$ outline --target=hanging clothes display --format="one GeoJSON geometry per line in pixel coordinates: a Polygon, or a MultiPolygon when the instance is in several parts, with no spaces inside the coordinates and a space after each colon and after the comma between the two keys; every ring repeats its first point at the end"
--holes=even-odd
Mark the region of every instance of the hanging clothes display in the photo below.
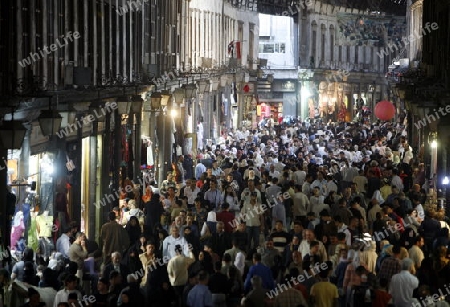
{"type": "Polygon", "coordinates": [[[46,260],[50,258],[51,252],[54,248],[54,244],[51,240],[52,238],[53,220],[53,216],[50,216],[48,211],[43,211],[45,212],[41,215],[36,216],[36,224],[37,232],[39,239],[39,247],[40,255],[46,260]]]}
{"type": "Polygon", "coordinates": [[[28,244],[27,244],[29,248],[33,249],[35,251],[37,250],[39,245],[38,241],[37,226],[36,220],[37,212],[32,212],[31,215],[30,225],[28,231],[28,241],[27,239],[28,244]]]}
{"type": "Polygon", "coordinates": [[[22,211],[18,211],[15,215],[14,219],[13,220],[10,242],[11,242],[11,247],[14,251],[16,249],[16,245],[17,243],[23,235],[25,228],[24,219],[24,215],[22,211]]]}
{"type": "Polygon", "coordinates": [[[198,122],[197,127],[197,148],[201,150],[203,150],[204,146],[203,141],[204,134],[204,130],[202,122],[198,122]]]}
{"type": "Polygon", "coordinates": [[[154,164],[154,160],[152,147],[151,143],[147,148],[146,152],[147,156],[146,162],[147,166],[153,166],[154,164]]]}
{"type": "Polygon", "coordinates": [[[40,211],[41,215],[44,211],[48,211],[49,215],[53,215],[53,198],[54,194],[53,187],[53,183],[51,182],[46,182],[48,183],[41,184],[40,195],[40,211]]]}

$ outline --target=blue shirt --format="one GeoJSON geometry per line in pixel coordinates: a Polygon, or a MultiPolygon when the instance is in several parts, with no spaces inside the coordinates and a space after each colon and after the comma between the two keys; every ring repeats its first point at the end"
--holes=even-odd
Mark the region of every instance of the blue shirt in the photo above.
{"type": "Polygon", "coordinates": [[[198,163],[195,168],[195,177],[198,181],[199,180],[201,175],[207,170],[205,165],[202,163],[198,163]]]}
{"type": "Polygon", "coordinates": [[[213,307],[212,296],[212,295],[207,286],[202,284],[198,284],[195,286],[189,291],[187,301],[187,305],[190,307],[213,307]]]}
{"type": "Polygon", "coordinates": [[[248,273],[245,281],[244,288],[245,292],[248,293],[251,289],[251,278],[256,275],[256,276],[260,276],[262,280],[262,287],[268,290],[271,290],[275,288],[275,285],[273,277],[270,268],[260,263],[258,263],[252,266],[251,266],[248,273]]]}

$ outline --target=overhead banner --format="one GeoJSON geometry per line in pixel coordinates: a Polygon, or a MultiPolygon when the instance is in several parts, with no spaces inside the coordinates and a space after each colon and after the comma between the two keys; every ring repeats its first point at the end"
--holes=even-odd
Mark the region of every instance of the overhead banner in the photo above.
{"type": "Polygon", "coordinates": [[[390,16],[365,16],[356,14],[344,13],[338,13],[337,16],[338,26],[336,29],[337,45],[358,46],[383,47],[387,46],[387,44],[393,44],[401,42],[402,38],[406,36],[406,17],[390,16]]]}

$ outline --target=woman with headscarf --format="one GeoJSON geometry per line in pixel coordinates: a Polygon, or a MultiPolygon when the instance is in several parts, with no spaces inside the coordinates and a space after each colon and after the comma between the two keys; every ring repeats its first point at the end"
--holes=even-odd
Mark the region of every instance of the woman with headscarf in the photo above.
{"type": "Polygon", "coordinates": [[[145,232],[147,236],[154,234],[152,231],[153,231],[156,225],[160,223],[161,217],[161,216],[164,212],[164,209],[161,202],[160,201],[160,194],[155,193],[151,195],[151,199],[150,201],[145,203],[145,232]]]}
{"type": "Polygon", "coordinates": [[[213,235],[215,232],[216,234],[216,226],[217,222],[216,217],[216,212],[212,211],[210,211],[207,216],[207,220],[203,225],[200,235],[201,237],[201,241],[203,241],[207,239],[213,235]]]}
{"type": "Polygon", "coordinates": [[[125,228],[128,234],[130,242],[130,246],[135,245],[136,241],[137,243],[141,235],[141,229],[140,227],[138,218],[134,216],[131,216],[125,228]]]}
{"type": "Polygon", "coordinates": [[[365,247],[363,252],[361,252],[361,254],[360,258],[361,262],[366,268],[370,273],[375,273],[376,262],[378,255],[376,252],[376,242],[374,241],[370,241],[365,247]]]}
{"type": "Polygon", "coordinates": [[[188,269],[189,274],[193,273],[191,274],[197,273],[203,270],[207,272],[210,274],[214,273],[214,269],[212,257],[208,252],[204,251],[200,251],[197,258],[198,260],[191,264],[189,268],[188,269]]]}
{"type": "MultiPolygon", "coordinates": [[[[142,272],[143,267],[141,261],[139,257],[139,252],[136,246],[137,245],[132,245],[129,250],[125,253],[121,262],[121,264],[125,265],[128,268],[129,272],[142,272]]],[[[141,279],[142,277],[141,275],[137,274],[137,278],[141,279]]],[[[140,280],[137,281],[140,283],[140,280]]]]}

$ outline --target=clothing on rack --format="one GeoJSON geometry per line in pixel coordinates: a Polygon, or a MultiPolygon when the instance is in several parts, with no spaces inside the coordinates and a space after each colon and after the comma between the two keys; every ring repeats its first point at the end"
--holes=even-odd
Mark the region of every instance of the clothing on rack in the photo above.
{"type": "Polygon", "coordinates": [[[12,249],[16,250],[16,245],[17,243],[23,235],[25,228],[24,219],[24,215],[22,211],[18,211],[15,215],[13,222],[11,234],[11,245],[12,249]]]}
{"type": "Polygon", "coordinates": [[[30,226],[28,230],[28,238],[27,243],[28,241],[28,247],[36,251],[39,245],[37,231],[37,226],[36,219],[37,218],[33,217],[30,222],[30,226]]]}
{"type": "Polygon", "coordinates": [[[55,248],[53,242],[48,238],[40,237],[38,243],[39,241],[39,249],[40,253],[39,254],[45,259],[43,260],[48,260],[50,257],[52,252],[55,248]]]}

